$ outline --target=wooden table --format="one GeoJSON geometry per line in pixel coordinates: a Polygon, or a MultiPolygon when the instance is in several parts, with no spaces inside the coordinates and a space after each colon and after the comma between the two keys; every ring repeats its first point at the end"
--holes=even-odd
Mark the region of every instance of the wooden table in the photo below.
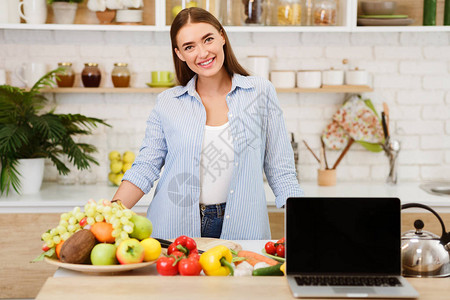
{"type": "MultiPolygon", "coordinates": [[[[55,299],[94,299],[98,300],[105,299],[109,300],[118,299],[191,299],[197,300],[224,299],[256,299],[260,300],[269,299],[294,299],[289,288],[285,277],[208,277],[204,276],[188,277],[177,276],[173,277],[153,276],[91,276],[87,277],[72,277],[48,278],[36,299],[50,300],[55,299]]],[[[407,278],[420,294],[420,300],[448,300],[450,296],[450,278],[407,278]]]]}

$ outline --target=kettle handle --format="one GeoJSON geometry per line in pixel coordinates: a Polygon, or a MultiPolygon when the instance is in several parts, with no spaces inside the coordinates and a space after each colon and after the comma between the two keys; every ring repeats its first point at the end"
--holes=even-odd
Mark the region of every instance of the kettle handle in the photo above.
{"type": "Polygon", "coordinates": [[[450,231],[448,234],[446,231],[445,225],[442,219],[438,214],[438,213],[428,206],[418,203],[406,203],[408,204],[403,204],[401,207],[402,210],[405,209],[414,207],[426,209],[435,215],[439,221],[441,225],[442,229],[442,234],[440,240],[443,245],[445,245],[450,242],[450,231]]]}

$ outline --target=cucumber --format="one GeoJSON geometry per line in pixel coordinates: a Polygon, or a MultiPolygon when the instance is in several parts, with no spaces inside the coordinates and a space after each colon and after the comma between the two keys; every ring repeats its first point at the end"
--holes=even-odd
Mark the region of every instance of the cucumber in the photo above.
{"type": "Polygon", "coordinates": [[[255,276],[282,276],[284,275],[280,268],[282,264],[281,263],[276,265],[268,267],[256,269],[257,270],[253,270],[252,275],[255,276]]]}

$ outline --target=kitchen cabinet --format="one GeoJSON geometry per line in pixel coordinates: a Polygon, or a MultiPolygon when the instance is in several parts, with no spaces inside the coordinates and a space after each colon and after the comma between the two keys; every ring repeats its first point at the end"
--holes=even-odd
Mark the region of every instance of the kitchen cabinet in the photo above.
{"type": "MultiPolygon", "coordinates": [[[[410,26],[356,26],[357,17],[360,0],[337,0],[338,3],[337,8],[338,11],[337,26],[226,26],[227,32],[411,32],[409,31],[425,32],[450,31],[450,26],[442,26],[444,4],[445,0],[437,0],[437,22],[438,26],[421,26],[422,22],[422,17],[423,1],[407,0],[397,0],[398,6],[398,13],[406,14],[416,21],[410,26]]],[[[48,12],[49,16],[47,20],[48,24],[42,24],[38,25],[30,24],[0,24],[0,29],[25,29],[54,30],[79,30],[84,31],[88,30],[101,31],[169,31],[170,25],[172,6],[172,0],[144,0],[144,20],[142,25],[99,25],[95,13],[87,9],[87,0],[79,4],[75,21],[75,24],[51,24],[53,19],[53,12],[49,6],[48,12]]],[[[241,0],[233,0],[234,6],[242,6],[241,0]]],[[[221,1],[214,1],[218,3],[221,1]]]]}

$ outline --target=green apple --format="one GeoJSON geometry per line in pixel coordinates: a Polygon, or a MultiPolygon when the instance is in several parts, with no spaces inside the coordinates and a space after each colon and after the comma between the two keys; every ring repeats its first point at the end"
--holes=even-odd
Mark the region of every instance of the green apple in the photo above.
{"type": "Polygon", "coordinates": [[[92,264],[95,265],[114,265],[118,263],[117,259],[116,258],[116,247],[114,244],[104,243],[100,243],[96,245],[95,245],[91,252],[90,256],[92,264]]]}
{"type": "Polygon", "coordinates": [[[117,174],[121,172],[123,167],[123,163],[124,162],[115,160],[110,163],[110,168],[111,172],[117,174]]]}
{"type": "Polygon", "coordinates": [[[117,248],[116,253],[116,257],[120,264],[127,264],[138,263],[143,262],[145,254],[145,250],[143,245],[135,238],[133,238],[122,241],[117,248]]]}
{"type": "Polygon", "coordinates": [[[121,160],[121,156],[119,152],[115,150],[113,152],[112,150],[109,154],[109,156],[108,156],[110,161],[116,160],[119,161],[121,160]]]}
{"type": "Polygon", "coordinates": [[[132,216],[130,220],[134,223],[133,231],[130,235],[131,238],[135,238],[139,240],[142,240],[150,237],[152,232],[153,228],[151,221],[145,217],[141,216],[135,214],[135,215],[132,216]]]}

